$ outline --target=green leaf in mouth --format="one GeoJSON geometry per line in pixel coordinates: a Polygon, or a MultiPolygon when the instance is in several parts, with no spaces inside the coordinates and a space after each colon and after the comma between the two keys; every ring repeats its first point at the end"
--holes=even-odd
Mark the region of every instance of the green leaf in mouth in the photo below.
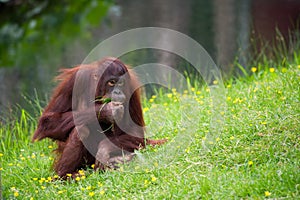
{"type": "Polygon", "coordinates": [[[101,97],[96,97],[94,101],[95,102],[99,102],[105,104],[111,102],[111,98],[101,97]]]}

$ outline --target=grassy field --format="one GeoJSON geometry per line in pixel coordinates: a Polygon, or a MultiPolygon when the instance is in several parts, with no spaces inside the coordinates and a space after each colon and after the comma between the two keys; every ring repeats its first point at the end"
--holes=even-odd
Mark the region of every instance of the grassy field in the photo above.
{"type": "Polygon", "coordinates": [[[18,118],[0,127],[0,156],[1,190],[3,199],[181,199],[300,199],[300,64],[300,55],[295,54],[293,59],[290,63],[278,64],[261,64],[252,67],[245,78],[231,79],[225,83],[226,91],[226,111],[221,113],[224,120],[223,127],[219,127],[219,135],[214,135],[213,140],[207,140],[210,133],[212,117],[210,91],[208,87],[192,87],[180,94],[174,89],[167,93],[159,92],[150,99],[144,101],[144,110],[149,137],[170,139],[166,146],[154,148],[148,148],[138,153],[134,161],[121,167],[117,170],[103,173],[95,173],[90,169],[80,172],[86,174],[80,180],[67,182],[58,180],[52,181],[55,175],[51,168],[53,157],[52,151],[56,145],[48,139],[37,143],[31,143],[30,138],[36,126],[36,116],[32,117],[23,110],[18,118]]]}

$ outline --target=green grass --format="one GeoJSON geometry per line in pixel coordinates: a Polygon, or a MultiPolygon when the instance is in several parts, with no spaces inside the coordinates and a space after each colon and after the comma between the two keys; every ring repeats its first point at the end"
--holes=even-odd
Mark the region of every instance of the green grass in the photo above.
{"type": "Polygon", "coordinates": [[[50,181],[51,177],[56,176],[50,167],[53,161],[52,151],[56,145],[48,139],[37,143],[31,143],[30,138],[36,126],[36,119],[30,116],[23,110],[19,118],[7,124],[2,125],[0,129],[0,159],[2,194],[5,199],[181,199],[258,199],[271,198],[300,199],[300,64],[300,55],[295,53],[294,58],[289,64],[286,60],[284,66],[277,64],[275,69],[265,63],[257,66],[257,71],[253,72],[249,71],[247,76],[243,78],[232,79],[226,82],[226,112],[222,113],[224,120],[224,127],[220,127],[219,133],[213,137],[213,141],[208,141],[207,134],[211,133],[211,121],[212,117],[210,93],[207,87],[191,87],[181,95],[173,89],[166,93],[158,91],[152,98],[143,102],[146,121],[148,125],[147,134],[153,138],[169,138],[168,144],[157,148],[148,148],[138,153],[137,158],[132,162],[123,166],[118,170],[101,173],[94,173],[90,169],[83,172],[87,175],[81,180],[68,182],[62,181],[50,181]]]}

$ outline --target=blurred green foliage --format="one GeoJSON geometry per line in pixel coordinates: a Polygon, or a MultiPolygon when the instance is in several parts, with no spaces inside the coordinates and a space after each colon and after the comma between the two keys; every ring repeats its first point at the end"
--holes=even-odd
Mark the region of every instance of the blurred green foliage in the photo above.
{"type": "Polygon", "coordinates": [[[91,28],[100,24],[101,20],[106,14],[112,2],[109,0],[79,0],[75,1],[41,0],[25,0],[21,1],[13,0],[0,0],[0,9],[0,67],[20,66],[19,67],[34,65],[42,62],[43,58],[51,55],[51,59],[59,59],[65,47],[76,38],[89,40],[91,37],[91,28]]]}

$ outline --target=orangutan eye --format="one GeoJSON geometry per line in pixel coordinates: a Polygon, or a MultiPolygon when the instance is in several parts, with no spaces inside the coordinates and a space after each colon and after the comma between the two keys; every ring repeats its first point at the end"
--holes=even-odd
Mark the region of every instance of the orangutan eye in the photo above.
{"type": "Polygon", "coordinates": [[[110,87],[114,87],[116,83],[116,81],[114,80],[110,80],[109,82],[108,80],[108,84],[110,87]]]}

